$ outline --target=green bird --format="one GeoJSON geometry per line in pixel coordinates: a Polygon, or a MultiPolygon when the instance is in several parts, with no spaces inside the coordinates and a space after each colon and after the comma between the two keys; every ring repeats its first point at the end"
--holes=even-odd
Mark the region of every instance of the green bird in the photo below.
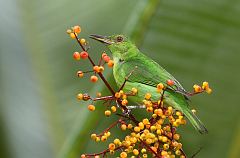
{"type": "Polygon", "coordinates": [[[167,105],[172,106],[183,113],[197,130],[201,133],[207,133],[207,130],[203,124],[194,113],[190,110],[188,100],[189,93],[185,91],[181,84],[169,73],[157,63],[153,60],[147,56],[140,52],[140,51],[133,42],[130,41],[126,36],[122,35],[103,36],[97,35],[90,35],[90,38],[94,39],[103,43],[107,45],[111,52],[114,60],[113,73],[116,82],[119,87],[122,86],[127,76],[129,76],[123,88],[124,92],[129,92],[134,87],[138,88],[138,92],[136,96],[132,97],[131,101],[136,103],[141,104],[143,100],[146,93],[150,93],[152,96],[152,100],[159,100],[161,94],[156,91],[156,87],[159,83],[163,83],[165,87],[169,87],[164,91],[163,103],[167,105]],[[172,81],[174,85],[170,87],[168,86],[166,81],[172,81]]]}

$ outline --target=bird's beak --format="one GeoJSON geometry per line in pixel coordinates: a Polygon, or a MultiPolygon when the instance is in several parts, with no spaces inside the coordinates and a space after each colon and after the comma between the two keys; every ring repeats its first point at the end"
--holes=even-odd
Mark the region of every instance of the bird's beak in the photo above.
{"type": "Polygon", "coordinates": [[[104,36],[92,34],[92,35],[89,36],[89,37],[98,41],[109,45],[114,43],[114,42],[110,40],[107,36],[104,36]]]}

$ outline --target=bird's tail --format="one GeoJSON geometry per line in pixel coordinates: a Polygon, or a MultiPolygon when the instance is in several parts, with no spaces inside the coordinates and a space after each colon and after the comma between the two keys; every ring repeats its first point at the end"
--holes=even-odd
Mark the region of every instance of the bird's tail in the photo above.
{"type": "Polygon", "coordinates": [[[204,125],[196,115],[189,109],[186,109],[188,110],[184,112],[185,115],[189,120],[196,130],[197,129],[201,134],[205,134],[209,132],[208,131],[204,125]]]}

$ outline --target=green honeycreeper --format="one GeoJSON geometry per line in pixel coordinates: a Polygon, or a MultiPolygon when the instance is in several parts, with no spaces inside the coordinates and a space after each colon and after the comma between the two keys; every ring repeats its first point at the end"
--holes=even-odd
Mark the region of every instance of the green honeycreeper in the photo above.
{"type": "Polygon", "coordinates": [[[130,41],[126,36],[122,35],[103,36],[97,35],[90,35],[90,37],[107,45],[111,52],[113,57],[114,62],[113,73],[115,80],[118,86],[121,87],[125,80],[127,76],[129,76],[123,88],[124,91],[129,92],[134,87],[138,89],[138,94],[130,99],[137,104],[141,104],[143,100],[146,93],[151,93],[152,97],[151,96],[152,100],[159,100],[161,94],[156,92],[156,87],[159,83],[163,83],[165,87],[168,87],[164,93],[163,102],[168,105],[171,106],[180,111],[186,116],[195,128],[201,133],[207,133],[207,130],[203,124],[194,113],[190,110],[188,100],[188,94],[177,80],[169,73],[157,63],[153,60],[142,53],[140,51],[135,44],[130,41]],[[170,80],[174,82],[173,86],[169,88],[169,87],[165,81],[170,80]]]}

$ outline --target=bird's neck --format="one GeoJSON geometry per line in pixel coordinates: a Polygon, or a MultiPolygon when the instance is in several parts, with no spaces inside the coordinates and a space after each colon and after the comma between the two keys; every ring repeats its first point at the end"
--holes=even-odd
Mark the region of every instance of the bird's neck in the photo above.
{"type": "Polygon", "coordinates": [[[135,46],[131,46],[133,47],[129,47],[128,49],[122,50],[124,49],[119,49],[111,50],[113,57],[114,60],[118,60],[122,61],[121,60],[123,61],[133,58],[139,54],[140,53],[137,47],[135,46]]]}

